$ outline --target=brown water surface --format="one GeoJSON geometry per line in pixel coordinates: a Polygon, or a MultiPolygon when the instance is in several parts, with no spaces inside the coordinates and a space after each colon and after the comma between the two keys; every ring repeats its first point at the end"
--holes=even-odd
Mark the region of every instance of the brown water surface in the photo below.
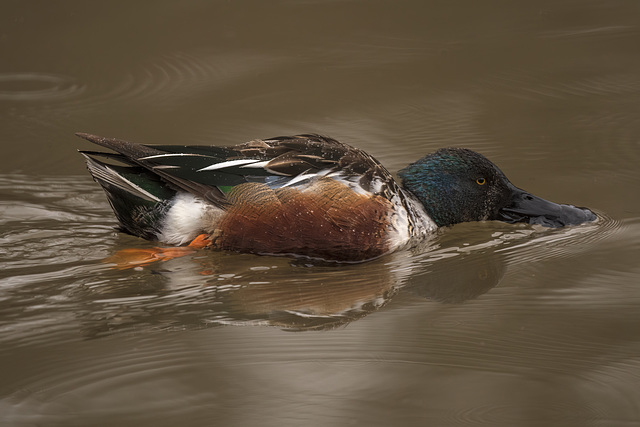
{"type": "Polygon", "coordinates": [[[0,326],[0,425],[5,426],[252,426],[412,426],[623,426],[640,425],[640,86],[640,3],[631,1],[422,1],[4,2],[0,7],[0,326]],[[595,224],[557,230],[489,222],[453,226],[420,247],[359,265],[336,266],[290,259],[205,251],[138,270],[113,270],[100,261],[120,249],[154,244],[115,232],[115,219],[99,186],[92,181],[77,150],[92,148],[72,134],[81,131],[149,143],[232,144],[263,137],[304,132],[320,132],[365,149],[393,171],[442,146],[462,146],[478,150],[496,162],[515,184],[547,199],[593,208],[601,217],[595,224]]]}

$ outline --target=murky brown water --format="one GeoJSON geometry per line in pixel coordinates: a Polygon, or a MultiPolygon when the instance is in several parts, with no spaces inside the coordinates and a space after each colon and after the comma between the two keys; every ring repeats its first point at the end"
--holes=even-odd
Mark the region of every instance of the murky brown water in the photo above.
{"type": "Polygon", "coordinates": [[[0,8],[0,348],[0,423],[4,426],[86,426],[90,425],[185,426],[326,426],[359,425],[640,426],[640,167],[640,3],[599,1],[469,2],[414,1],[144,2],[5,2],[0,8]],[[367,150],[393,171],[442,146],[464,146],[480,151],[499,164],[515,184],[547,199],[592,207],[602,216],[598,223],[561,231],[495,223],[461,224],[445,231],[425,246],[357,266],[309,265],[303,261],[206,251],[136,271],[110,270],[100,261],[123,247],[151,247],[152,243],[114,232],[115,221],[100,187],[91,180],[76,150],[90,147],[72,134],[78,130],[150,143],[231,144],[262,137],[303,132],[322,132],[367,150]]]}

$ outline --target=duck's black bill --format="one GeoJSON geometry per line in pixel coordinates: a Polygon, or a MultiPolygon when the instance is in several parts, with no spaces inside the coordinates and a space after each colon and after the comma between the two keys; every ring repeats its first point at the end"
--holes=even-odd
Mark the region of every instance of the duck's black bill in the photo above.
{"type": "Polygon", "coordinates": [[[512,185],[512,198],[509,204],[500,210],[498,214],[501,221],[510,223],[523,222],[557,228],[572,225],[578,225],[587,222],[594,221],[597,217],[593,212],[586,208],[577,207],[570,205],[554,203],[533,195],[512,185]]]}

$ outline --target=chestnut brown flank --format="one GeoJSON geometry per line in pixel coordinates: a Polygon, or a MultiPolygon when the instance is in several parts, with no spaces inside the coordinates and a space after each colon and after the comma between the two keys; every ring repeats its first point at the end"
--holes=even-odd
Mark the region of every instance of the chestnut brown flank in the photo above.
{"type": "Polygon", "coordinates": [[[389,247],[387,233],[392,203],[383,197],[356,194],[345,185],[328,178],[321,178],[303,192],[289,187],[273,190],[264,184],[247,183],[236,186],[227,196],[230,203],[226,214],[220,222],[213,237],[215,247],[226,250],[267,254],[295,254],[332,260],[357,261],[373,258],[387,252],[389,247]]]}

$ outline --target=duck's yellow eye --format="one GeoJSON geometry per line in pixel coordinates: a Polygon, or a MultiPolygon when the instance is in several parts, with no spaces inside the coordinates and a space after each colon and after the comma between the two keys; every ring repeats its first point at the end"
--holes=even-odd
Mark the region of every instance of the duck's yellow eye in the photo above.
{"type": "Polygon", "coordinates": [[[478,185],[484,185],[486,183],[486,179],[484,178],[479,178],[475,180],[478,185]]]}

